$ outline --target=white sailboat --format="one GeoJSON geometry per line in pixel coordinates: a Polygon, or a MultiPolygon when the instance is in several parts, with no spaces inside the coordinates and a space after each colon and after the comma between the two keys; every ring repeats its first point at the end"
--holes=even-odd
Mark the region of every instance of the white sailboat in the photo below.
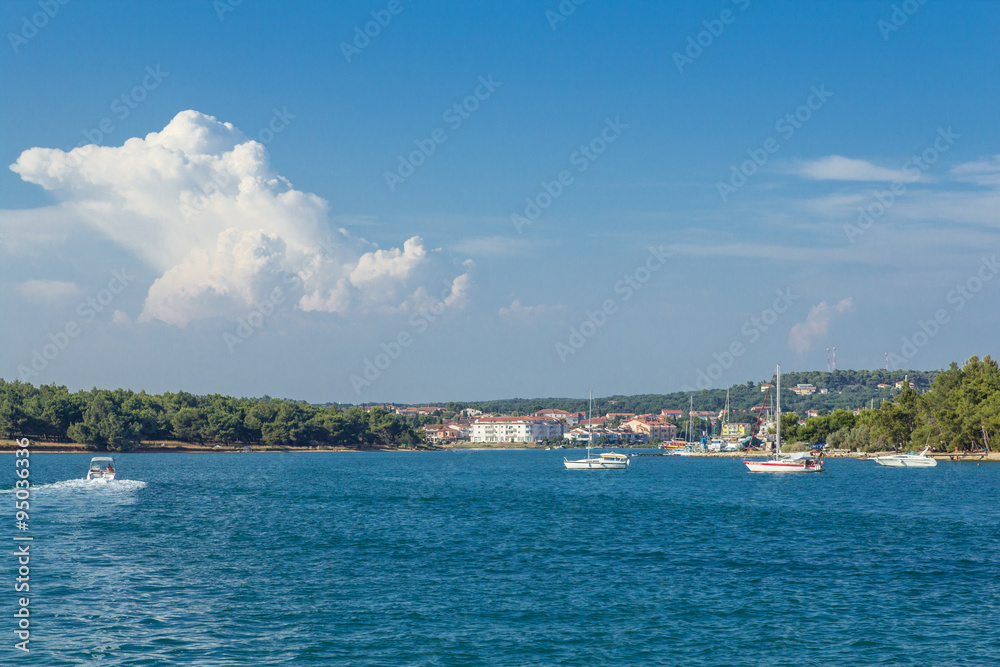
{"type": "Polygon", "coordinates": [[[781,439],[780,419],[781,415],[780,400],[780,363],[776,368],[776,430],[775,453],[774,458],[763,461],[755,461],[743,460],[750,472],[771,472],[784,473],[807,472],[820,472],[824,470],[822,460],[816,460],[807,452],[783,455],[780,453],[781,439]]]}
{"type": "Polygon", "coordinates": [[[614,453],[603,453],[596,457],[591,456],[593,430],[592,413],[592,393],[591,391],[588,413],[588,433],[587,458],[579,460],[571,460],[564,458],[564,464],[567,469],[576,470],[600,470],[627,469],[630,461],[627,455],[614,453]]]}
{"type": "Polygon", "coordinates": [[[879,465],[889,467],[934,467],[938,464],[935,458],[927,456],[927,452],[931,449],[928,445],[923,451],[916,453],[895,454],[877,457],[875,460],[879,465]]]}

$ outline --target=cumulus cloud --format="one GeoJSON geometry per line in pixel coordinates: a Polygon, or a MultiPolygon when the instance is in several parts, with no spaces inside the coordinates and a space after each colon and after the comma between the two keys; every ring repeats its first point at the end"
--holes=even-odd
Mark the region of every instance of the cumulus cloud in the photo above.
{"type": "Polygon", "coordinates": [[[61,198],[60,209],[141,257],[159,272],[146,297],[139,321],[157,320],[179,326],[211,316],[240,316],[279,287],[287,295],[298,289],[292,302],[303,310],[345,314],[354,308],[397,308],[418,298],[422,284],[442,278],[419,237],[408,238],[401,248],[381,249],[343,230],[331,231],[327,201],[313,194],[299,191],[272,168],[267,150],[231,124],[192,110],[179,112],[163,130],[127,140],[121,147],[85,146],[68,151],[38,147],[24,151],[10,168],[26,181],[37,184],[61,198]]]}
{"type": "Polygon", "coordinates": [[[847,312],[853,308],[853,297],[848,297],[833,305],[829,305],[826,301],[822,301],[812,307],[805,321],[794,325],[789,333],[789,344],[792,349],[801,354],[809,350],[815,340],[827,334],[830,325],[835,315],[847,312]]]}
{"type": "Polygon", "coordinates": [[[403,249],[379,250],[363,254],[350,274],[350,279],[353,284],[358,286],[379,281],[385,279],[398,280],[407,278],[414,269],[425,259],[426,251],[422,246],[421,239],[415,237],[405,241],[403,249]]]}
{"type": "Polygon", "coordinates": [[[906,171],[881,167],[865,160],[849,158],[837,155],[824,157],[813,161],[802,161],[797,164],[793,171],[801,176],[815,180],[872,181],[899,182],[909,182],[914,180],[914,174],[906,171]]]}

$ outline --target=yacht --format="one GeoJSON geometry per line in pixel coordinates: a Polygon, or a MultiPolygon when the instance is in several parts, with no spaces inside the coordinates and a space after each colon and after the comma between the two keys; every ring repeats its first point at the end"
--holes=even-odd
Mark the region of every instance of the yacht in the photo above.
{"type": "Polygon", "coordinates": [[[934,458],[927,455],[931,447],[926,447],[922,452],[910,452],[903,454],[896,454],[877,457],[875,460],[879,465],[889,467],[934,467],[938,464],[934,458]]]}

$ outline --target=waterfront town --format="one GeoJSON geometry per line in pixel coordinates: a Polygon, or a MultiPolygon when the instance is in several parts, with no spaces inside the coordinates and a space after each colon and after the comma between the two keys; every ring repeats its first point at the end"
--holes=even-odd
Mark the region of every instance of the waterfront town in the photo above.
{"type": "MultiPolygon", "coordinates": [[[[587,419],[586,413],[544,408],[532,415],[490,415],[474,409],[465,409],[454,419],[443,419],[441,424],[425,424],[422,429],[428,441],[439,444],[464,441],[486,444],[519,443],[535,443],[559,438],[582,443],[591,439],[611,444],[628,445],[674,441],[678,431],[677,420],[687,418],[684,410],[662,410],[660,414],[609,413],[604,416],[587,419]]],[[[399,408],[384,406],[405,417],[425,417],[441,415],[441,408],[431,406],[399,408]]],[[[749,435],[748,424],[723,424],[722,437],[741,438],[749,435]]],[[[691,411],[691,416],[714,425],[725,417],[724,413],[710,411],[691,411]]]]}
{"type": "MultiPolygon", "coordinates": [[[[726,444],[732,447],[741,442],[746,443],[752,434],[763,437],[774,429],[773,401],[755,405],[748,412],[721,410],[702,410],[662,409],[657,412],[639,413],[610,411],[602,416],[592,416],[589,421],[586,413],[550,408],[540,409],[531,414],[486,413],[476,408],[464,408],[456,412],[433,406],[401,407],[387,404],[379,406],[388,412],[420,421],[434,419],[437,423],[424,423],[420,428],[427,441],[432,444],[467,443],[488,445],[507,444],[534,444],[561,439],[576,443],[594,442],[611,445],[628,446],[665,443],[675,445],[713,442],[726,444]],[[762,416],[754,434],[754,423],[762,412],[762,416]],[[695,441],[684,443],[678,440],[679,430],[683,440],[695,441]],[[689,436],[687,427],[690,423],[693,430],[689,436]]],[[[829,389],[806,382],[792,385],[788,391],[800,397],[829,394],[829,389]]],[[[896,392],[915,387],[915,383],[906,378],[892,383],[878,383],[876,389],[896,392]]],[[[802,410],[798,425],[829,411],[810,408],[802,410]]],[[[774,388],[771,382],[761,382],[756,386],[765,397],[774,388]]],[[[855,416],[860,415],[864,408],[858,407],[849,411],[855,416]]]]}

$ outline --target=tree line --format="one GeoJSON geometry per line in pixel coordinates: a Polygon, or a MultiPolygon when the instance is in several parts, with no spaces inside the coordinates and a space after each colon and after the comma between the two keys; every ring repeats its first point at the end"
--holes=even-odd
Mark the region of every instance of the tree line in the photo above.
{"type": "Polygon", "coordinates": [[[423,442],[417,423],[377,407],[367,411],[357,406],[343,410],[337,405],[318,406],[299,401],[270,398],[237,398],[220,395],[197,396],[183,391],[156,395],[122,389],[95,389],[70,393],[65,386],[49,385],[35,386],[20,381],[8,382],[0,379],[0,437],[9,438],[27,437],[47,441],[80,443],[97,450],[126,451],[149,441],[180,441],[185,443],[282,447],[308,447],[331,446],[364,449],[380,446],[417,445],[423,442]]]}
{"type": "MultiPolygon", "coordinates": [[[[922,371],[906,370],[890,371],[879,370],[852,370],[792,372],[782,374],[782,387],[786,390],[798,384],[811,384],[829,392],[798,396],[789,391],[782,391],[783,408],[804,413],[808,408],[823,411],[848,410],[880,403],[897,395],[895,388],[878,388],[879,384],[892,385],[905,379],[914,383],[917,391],[927,390],[938,371],[922,371]]],[[[664,394],[618,395],[594,398],[593,410],[595,417],[618,412],[641,414],[656,414],[665,409],[687,411],[692,399],[694,410],[719,412],[725,407],[727,389],[722,388],[664,394]]],[[[588,398],[513,398],[477,402],[432,404],[454,412],[470,406],[486,413],[529,415],[543,409],[559,409],[571,412],[587,412],[588,398]]],[[[729,387],[731,416],[730,421],[746,423],[757,417],[750,409],[763,403],[764,395],[760,390],[760,382],[751,380],[729,387]]]]}
{"type": "Polygon", "coordinates": [[[843,410],[812,418],[800,425],[797,413],[782,413],[782,433],[784,442],[802,441],[813,444],[826,441],[829,447],[865,451],[916,449],[929,445],[938,451],[968,451],[988,448],[1000,432],[1000,368],[990,356],[980,359],[974,355],[960,369],[954,361],[948,369],[937,373],[926,392],[920,393],[908,387],[892,400],[883,401],[878,409],[862,411],[858,414],[843,410]]]}

